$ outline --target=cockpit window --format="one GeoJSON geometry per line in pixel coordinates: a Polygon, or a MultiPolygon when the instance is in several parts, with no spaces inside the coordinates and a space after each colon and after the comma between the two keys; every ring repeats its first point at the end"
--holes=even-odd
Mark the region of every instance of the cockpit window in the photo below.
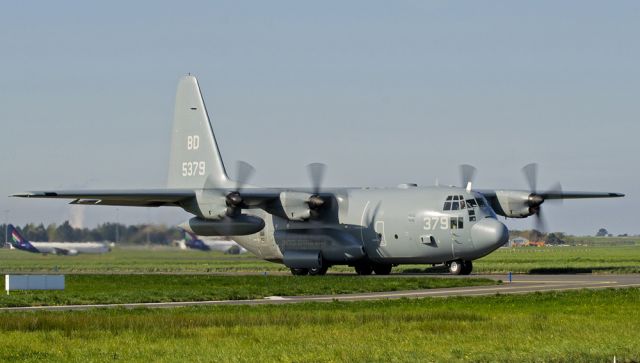
{"type": "Polygon", "coordinates": [[[476,200],[472,198],[465,201],[464,196],[460,195],[449,195],[444,203],[443,208],[444,211],[456,210],[460,210],[469,208],[473,208],[477,206],[476,200]]]}

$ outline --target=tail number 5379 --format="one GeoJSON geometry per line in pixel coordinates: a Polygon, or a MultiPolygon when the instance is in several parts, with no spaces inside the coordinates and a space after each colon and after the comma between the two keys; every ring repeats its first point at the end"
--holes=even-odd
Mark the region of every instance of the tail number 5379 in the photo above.
{"type": "Polygon", "coordinates": [[[206,165],[204,161],[189,161],[187,162],[183,162],[182,165],[182,176],[194,176],[198,175],[202,176],[206,174],[205,173],[206,165]]]}

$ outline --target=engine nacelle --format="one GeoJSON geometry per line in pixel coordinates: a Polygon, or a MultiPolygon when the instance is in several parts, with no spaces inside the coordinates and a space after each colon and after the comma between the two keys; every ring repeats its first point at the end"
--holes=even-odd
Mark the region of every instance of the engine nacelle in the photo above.
{"type": "Polygon", "coordinates": [[[182,203],[180,206],[188,212],[208,220],[223,220],[227,215],[227,208],[225,195],[217,191],[201,190],[196,191],[196,197],[182,203]]]}
{"type": "Polygon", "coordinates": [[[496,191],[496,199],[498,200],[491,204],[496,214],[512,218],[524,218],[532,215],[536,212],[535,203],[531,200],[534,196],[530,192],[514,191],[496,191]]]}
{"type": "Polygon", "coordinates": [[[313,195],[308,193],[285,191],[286,192],[281,192],[279,198],[283,209],[287,219],[295,221],[299,221],[308,220],[311,216],[311,210],[308,202],[313,195]]]}
{"type": "Polygon", "coordinates": [[[194,234],[204,236],[233,236],[248,235],[260,232],[264,228],[265,224],[264,220],[258,217],[243,214],[235,217],[227,217],[217,220],[209,220],[198,217],[191,218],[190,220],[181,224],[180,227],[185,230],[194,234]]]}

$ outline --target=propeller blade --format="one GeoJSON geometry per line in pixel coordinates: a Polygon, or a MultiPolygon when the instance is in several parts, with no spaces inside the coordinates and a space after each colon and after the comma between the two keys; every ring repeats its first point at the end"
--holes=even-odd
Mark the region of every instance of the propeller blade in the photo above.
{"type": "Polygon", "coordinates": [[[459,168],[460,169],[461,183],[461,187],[466,188],[468,184],[468,183],[472,183],[474,178],[477,171],[477,169],[471,165],[466,164],[462,164],[459,168]]]}
{"type": "Polygon", "coordinates": [[[535,229],[542,233],[543,234],[545,234],[547,230],[547,224],[545,219],[542,213],[542,208],[540,208],[535,215],[535,229]]]}
{"type": "Polygon", "coordinates": [[[313,194],[317,195],[320,191],[326,169],[326,165],[321,163],[310,163],[307,167],[313,190],[313,194]]]}
{"type": "Polygon", "coordinates": [[[248,163],[243,161],[237,161],[236,168],[237,168],[236,179],[236,191],[241,191],[246,184],[247,184],[251,177],[255,172],[255,168],[248,163]]]}
{"type": "Polygon", "coordinates": [[[522,170],[532,193],[536,193],[538,164],[534,163],[530,163],[523,167],[522,170]]]}
{"type": "MultiPolygon", "coordinates": [[[[562,185],[558,182],[557,182],[550,188],[544,193],[547,195],[552,195],[556,194],[557,195],[561,195],[562,193],[562,185]]],[[[554,202],[552,203],[561,204],[563,203],[563,199],[562,198],[556,199],[546,199],[545,197],[545,201],[554,202]]]]}

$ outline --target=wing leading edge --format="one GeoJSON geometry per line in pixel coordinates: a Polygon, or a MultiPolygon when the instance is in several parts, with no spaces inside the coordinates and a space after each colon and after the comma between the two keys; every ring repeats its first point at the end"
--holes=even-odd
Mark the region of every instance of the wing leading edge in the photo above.
{"type": "MultiPolygon", "coordinates": [[[[158,189],[136,190],[74,190],[52,191],[34,191],[14,194],[10,197],[54,199],[71,199],[70,204],[83,205],[128,206],[149,207],[172,206],[182,207],[186,203],[197,197],[198,193],[203,192],[225,195],[233,189],[221,188],[214,189],[202,189],[198,190],[190,189],[158,189]]],[[[266,201],[278,198],[280,191],[270,189],[254,188],[243,190],[242,194],[246,201],[247,205],[254,206],[258,206],[266,201]]]]}
{"type": "Polygon", "coordinates": [[[180,206],[180,203],[196,196],[194,190],[178,189],[164,189],[154,190],[150,189],[148,190],[75,190],[53,191],[36,191],[13,194],[12,197],[33,198],[58,199],[72,199],[71,204],[125,206],[156,207],[161,206],[180,206]]]}

